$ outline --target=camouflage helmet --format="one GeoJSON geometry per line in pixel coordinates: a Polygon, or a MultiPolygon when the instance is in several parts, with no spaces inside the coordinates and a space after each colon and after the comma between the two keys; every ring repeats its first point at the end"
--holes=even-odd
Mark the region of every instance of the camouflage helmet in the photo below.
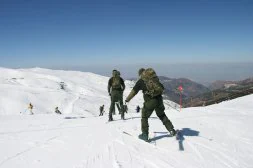
{"type": "Polygon", "coordinates": [[[120,76],[120,72],[118,70],[114,69],[112,72],[112,75],[113,77],[120,76]]]}
{"type": "Polygon", "coordinates": [[[115,77],[117,73],[117,70],[115,68],[112,72],[112,76],[115,77]]]}
{"type": "Polygon", "coordinates": [[[138,72],[138,75],[141,76],[141,74],[146,70],[144,68],[140,68],[138,72]]]}
{"type": "Polygon", "coordinates": [[[156,72],[153,70],[155,69],[149,68],[147,69],[146,69],[142,72],[141,76],[141,80],[142,79],[145,81],[149,80],[149,79],[157,77],[156,72]]]}

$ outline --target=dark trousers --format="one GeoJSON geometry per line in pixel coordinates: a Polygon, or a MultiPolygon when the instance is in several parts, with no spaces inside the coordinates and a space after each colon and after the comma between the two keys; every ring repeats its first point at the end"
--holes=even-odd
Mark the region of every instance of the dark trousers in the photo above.
{"type": "Polygon", "coordinates": [[[122,91],[114,90],[111,92],[111,103],[109,113],[109,118],[113,118],[112,117],[113,112],[115,112],[115,103],[118,102],[119,102],[119,107],[118,107],[119,109],[120,114],[121,112],[121,117],[125,118],[124,117],[124,112],[122,111],[123,107],[123,93],[122,91]]]}
{"type": "Polygon", "coordinates": [[[163,123],[163,124],[166,128],[168,131],[174,128],[174,127],[171,122],[166,115],[164,111],[165,109],[163,102],[163,98],[161,97],[157,98],[154,98],[144,102],[144,107],[143,105],[142,112],[141,125],[142,133],[147,134],[148,136],[149,132],[149,128],[148,119],[152,114],[155,109],[156,114],[163,123]]]}

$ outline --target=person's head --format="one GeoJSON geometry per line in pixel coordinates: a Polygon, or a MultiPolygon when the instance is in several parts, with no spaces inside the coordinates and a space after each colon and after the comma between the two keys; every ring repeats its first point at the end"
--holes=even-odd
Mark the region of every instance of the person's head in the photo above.
{"type": "Polygon", "coordinates": [[[120,76],[120,72],[118,70],[114,69],[112,72],[112,76],[114,77],[118,76],[119,77],[120,76]]]}
{"type": "Polygon", "coordinates": [[[112,72],[112,76],[115,77],[117,74],[117,70],[115,68],[112,72]]]}
{"type": "Polygon", "coordinates": [[[138,72],[138,75],[141,76],[141,74],[146,70],[144,68],[140,68],[138,72]]]}

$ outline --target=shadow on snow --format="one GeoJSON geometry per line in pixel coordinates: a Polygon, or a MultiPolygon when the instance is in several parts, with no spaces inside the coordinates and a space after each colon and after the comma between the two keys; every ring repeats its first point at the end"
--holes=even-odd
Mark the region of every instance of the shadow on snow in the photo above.
{"type": "MultiPolygon", "coordinates": [[[[185,139],[185,137],[199,136],[199,131],[193,130],[189,128],[184,128],[180,130],[179,130],[178,134],[176,136],[176,140],[177,140],[179,145],[179,149],[180,151],[184,151],[184,147],[183,142],[185,139]]],[[[156,134],[161,134],[163,135],[155,136],[155,137],[150,139],[150,141],[156,141],[163,138],[172,137],[172,136],[167,133],[169,132],[153,132],[156,134]]]]}

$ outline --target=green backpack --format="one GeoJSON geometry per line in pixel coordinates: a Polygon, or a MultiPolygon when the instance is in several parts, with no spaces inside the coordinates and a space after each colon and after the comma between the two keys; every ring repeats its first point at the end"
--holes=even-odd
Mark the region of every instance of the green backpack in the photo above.
{"type": "Polygon", "coordinates": [[[112,84],[112,88],[115,89],[120,89],[121,87],[120,72],[118,71],[114,71],[113,73],[112,84]]]}
{"type": "Polygon", "coordinates": [[[150,95],[152,97],[158,96],[163,94],[164,88],[164,86],[160,83],[159,79],[156,74],[156,72],[151,68],[150,68],[146,69],[146,70],[142,72],[141,77],[141,78],[144,82],[146,86],[147,90],[148,91],[144,94],[150,95]]]}

